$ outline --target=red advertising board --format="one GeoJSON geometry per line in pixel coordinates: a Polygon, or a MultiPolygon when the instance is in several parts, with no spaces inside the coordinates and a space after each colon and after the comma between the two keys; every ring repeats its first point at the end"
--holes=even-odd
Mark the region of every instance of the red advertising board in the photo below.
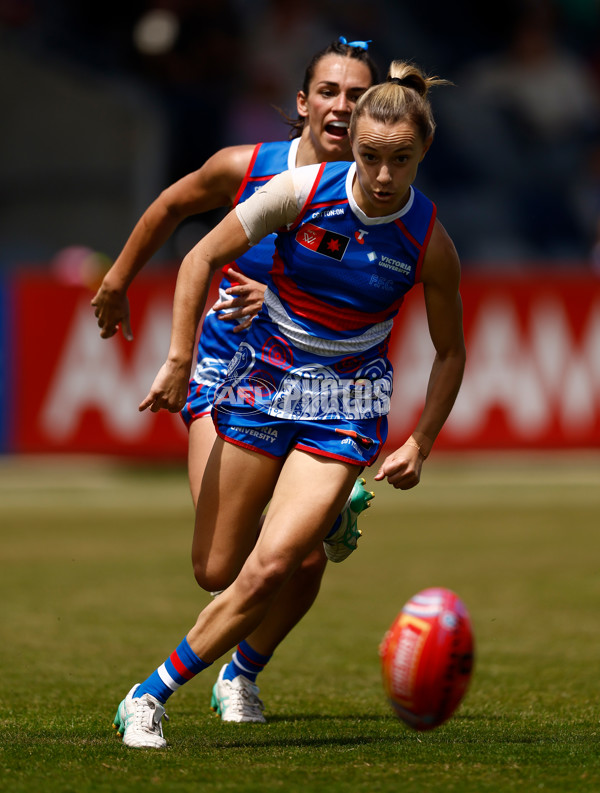
{"type": "Polygon", "coordinates": [[[140,456],[177,457],[186,455],[187,433],[180,417],[163,411],[159,414],[139,413],[138,404],[145,396],[168,350],[172,301],[175,275],[141,276],[131,290],[131,315],[134,340],[127,343],[120,334],[108,340],[101,340],[90,302],[93,295],[88,289],[64,284],[48,276],[27,275],[14,281],[13,289],[17,330],[14,337],[17,348],[15,359],[16,422],[13,434],[15,451],[99,453],[140,456]]]}
{"type": "MultiPolygon", "coordinates": [[[[530,272],[526,274],[477,276],[467,273],[462,284],[467,361],[464,379],[455,407],[438,440],[436,448],[459,449],[535,449],[600,448],[600,280],[590,274],[575,270],[558,272],[530,272]]],[[[411,302],[394,334],[393,358],[396,370],[392,408],[394,445],[413,426],[418,414],[431,360],[426,353],[427,330],[421,303],[411,295],[411,302]],[[405,383],[404,372],[410,373],[405,383]]]]}
{"type": "MultiPolygon", "coordinates": [[[[186,455],[186,430],[178,415],[139,413],[137,408],[165,357],[169,340],[174,273],[139,277],[130,294],[134,340],[126,343],[120,336],[101,341],[90,304],[92,293],[85,288],[65,285],[46,275],[28,275],[16,278],[11,287],[14,320],[13,345],[13,450],[40,453],[59,452],[104,453],[139,457],[178,458],[186,455]]],[[[524,275],[464,276],[462,290],[468,361],[461,393],[435,448],[443,449],[487,449],[600,447],[600,280],[579,272],[536,273],[524,275]]],[[[402,443],[414,426],[421,409],[433,357],[420,286],[411,293],[396,322],[391,345],[395,382],[390,421],[390,446],[402,443]]]]}

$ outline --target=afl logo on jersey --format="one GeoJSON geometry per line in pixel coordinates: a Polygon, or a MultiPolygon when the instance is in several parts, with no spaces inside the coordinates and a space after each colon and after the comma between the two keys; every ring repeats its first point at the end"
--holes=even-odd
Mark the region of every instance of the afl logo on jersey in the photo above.
{"type": "Polygon", "coordinates": [[[344,254],[350,240],[349,237],[329,231],[310,223],[306,223],[300,227],[296,234],[295,239],[302,246],[322,255],[335,259],[339,261],[343,258],[344,254]]]}

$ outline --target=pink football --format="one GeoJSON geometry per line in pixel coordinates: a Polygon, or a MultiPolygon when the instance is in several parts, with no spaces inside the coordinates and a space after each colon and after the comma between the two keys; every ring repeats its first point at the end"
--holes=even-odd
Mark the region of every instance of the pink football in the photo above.
{"type": "Polygon", "coordinates": [[[439,726],[453,714],[465,695],[472,675],[474,651],[474,642],[470,617],[463,603],[455,593],[445,588],[430,588],[421,591],[408,601],[384,637],[379,649],[385,692],[397,716],[408,725],[417,730],[428,730],[439,726]]]}

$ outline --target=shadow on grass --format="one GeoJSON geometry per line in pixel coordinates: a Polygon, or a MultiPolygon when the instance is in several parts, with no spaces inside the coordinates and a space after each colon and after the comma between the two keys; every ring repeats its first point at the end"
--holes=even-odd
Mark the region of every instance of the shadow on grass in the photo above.
{"type": "Polygon", "coordinates": [[[395,721],[393,716],[369,713],[364,715],[356,714],[347,714],[343,715],[312,713],[307,714],[303,713],[291,714],[284,714],[269,715],[268,720],[268,724],[281,723],[312,722],[365,722],[388,723],[393,724],[395,721]]]}
{"type": "MultiPolygon", "coordinates": [[[[342,737],[325,736],[321,737],[296,737],[274,736],[268,739],[260,740],[235,740],[219,739],[210,741],[211,748],[224,750],[253,748],[254,749],[269,749],[278,748],[295,749],[339,746],[337,747],[358,747],[386,743],[393,744],[408,739],[409,735],[404,736],[400,734],[399,736],[372,736],[358,735],[342,737]]],[[[206,748],[209,742],[205,739],[202,745],[206,748]]]]}

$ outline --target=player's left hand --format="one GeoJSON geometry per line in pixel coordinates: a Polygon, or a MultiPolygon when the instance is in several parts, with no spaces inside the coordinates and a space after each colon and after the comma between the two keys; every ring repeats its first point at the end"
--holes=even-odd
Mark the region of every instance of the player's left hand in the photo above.
{"type": "Polygon", "coordinates": [[[374,478],[377,481],[387,480],[394,488],[404,490],[410,489],[419,484],[422,466],[424,459],[417,446],[408,442],[385,458],[374,478]]]}
{"type": "Polygon", "coordinates": [[[162,408],[173,413],[179,412],[185,404],[188,390],[189,376],[189,368],[180,365],[167,360],[162,366],[157,375],[148,394],[139,406],[140,413],[150,407],[151,412],[159,412],[162,408]]]}
{"type": "Polygon", "coordinates": [[[225,290],[227,294],[231,296],[229,300],[220,300],[212,306],[213,310],[220,313],[217,318],[222,321],[237,323],[233,330],[235,334],[247,329],[262,306],[266,285],[255,281],[231,268],[224,275],[233,285],[225,290]]]}

